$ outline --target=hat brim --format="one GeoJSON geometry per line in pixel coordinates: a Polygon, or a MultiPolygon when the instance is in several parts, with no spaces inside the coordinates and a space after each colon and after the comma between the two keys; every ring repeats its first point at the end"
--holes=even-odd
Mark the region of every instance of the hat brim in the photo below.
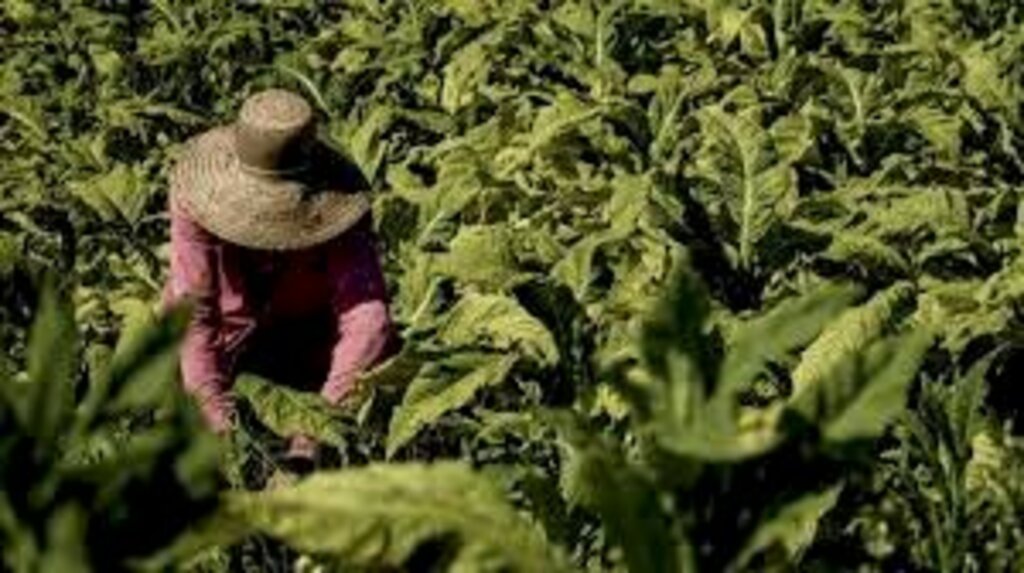
{"type": "Polygon", "coordinates": [[[260,174],[244,169],[235,151],[233,127],[229,125],[212,129],[190,140],[171,173],[171,198],[201,226],[222,239],[249,248],[268,250],[293,250],[315,246],[336,237],[356,224],[370,209],[367,184],[357,168],[342,155],[319,140],[311,152],[307,170],[288,174],[260,174]]]}

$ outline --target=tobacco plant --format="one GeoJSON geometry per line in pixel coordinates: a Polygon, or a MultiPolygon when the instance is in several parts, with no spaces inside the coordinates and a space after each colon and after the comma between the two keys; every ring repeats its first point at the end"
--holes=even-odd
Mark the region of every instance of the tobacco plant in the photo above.
{"type": "MultiPolygon", "coordinates": [[[[539,523],[561,556],[549,557],[522,523],[523,557],[594,568],[763,567],[784,562],[833,569],[1014,570],[1019,562],[1018,398],[1011,382],[1021,356],[1021,47],[1021,10],[1010,0],[561,0],[546,2],[475,0],[291,0],[269,3],[161,0],[152,3],[5,0],[0,8],[0,342],[11,349],[8,369],[17,372],[43,267],[74,277],[73,302],[87,357],[110,352],[122,327],[147,313],[165,277],[165,174],[181,140],[231,116],[247,93],[282,84],[305,94],[321,114],[322,135],[343,147],[376,188],[375,219],[404,347],[399,356],[364,378],[357,409],[341,412],[251,377],[238,385],[254,415],[240,439],[243,472],[265,473],[277,434],[309,429],[331,447],[324,470],[393,462],[412,464],[311,479],[308,491],[327,491],[366,476],[433,475],[420,463],[458,458],[498,482],[509,500],[539,523]],[[825,464],[802,507],[822,525],[793,535],[755,534],[795,493],[770,488],[743,508],[720,502],[738,474],[773,462],[774,448],[720,465],[705,458],[731,430],[710,396],[722,384],[739,392],[740,428],[754,428],[825,464]],[[902,389],[877,404],[871,438],[892,418],[896,426],[873,446],[858,443],[856,456],[819,435],[829,395],[875,380],[850,364],[885,364],[898,339],[931,336],[903,414],[902,389]],[[599,492],[559,487],[589,456],[612,461],[627,475],[605,491],[651,486],[664,530],[651,538],[681,550],[662,554],[622,534],[599,492]],[[688,331],[683,351],[651,340],[644,327],[680,268],[692,268],[708,292],[701,332],[688,331]],[[749,330],[837,283],[861,294],[783,349],[751,344],[749,330]],[[757,364],[738,381],[716,374],[721,359],[757,364]],[[673,351],[700,365],[697,374],[657,365],[673,351]],[[669,416],[657,391],[684,401],[669,416]],[[967,425],[943,408],[981,412],[967,425]],[[696,481],[663,483],[679,466],[696,481]],[[678,503],[689,494],[706,496],[706,507],[678,503]],[[674,391],[703,387],[701,400],[674,391]]],[[[302,550],[366,557],[344,539],[331,547],[312,544],[257,518],[260,531],[278,534],[302,550]]],[[[406,547],[378,553],[393,562],[421,555],[406,547]]],[[[479,543],[451,563],[477,563],[479,543]]],[[[444,471],[476,483],[464,466],[441,466],[444,471]]],[[[466,487],[497,503],[490,485],[466,487]]],[[[464,531],[465,522],[447,523],[449,535],[464,531]]]]}

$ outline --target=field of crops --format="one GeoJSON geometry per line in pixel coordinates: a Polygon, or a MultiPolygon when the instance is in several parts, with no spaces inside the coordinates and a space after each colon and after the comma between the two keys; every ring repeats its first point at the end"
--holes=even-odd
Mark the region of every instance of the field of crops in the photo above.
{"type": "Polygon", "coordinates": [[[1024,444],[1015,433],[1024,409],[1018,386],[1024,355],[1024,10],[1011,0],[0,0],[0,402],[0,572],[220,571],[630,571],[880,571],[1024,571],[1024,444]],[[324,136],[343,148],[374,186],[374,214],[403,350],[361,380],[358,400],[337,411],[311,396],[248,375],[237,381],[243,424],[227,441],[208,435],[178,387],[176,346],[188,317],[154,312],[167,269],[167,172],[184,140],[232,117],[245,96],[270,85],[299,91],[318,109],[324,136]],[[329,446],[322,469],[295,483],[276,481],[282,436],[308,432],[329,446]]]}

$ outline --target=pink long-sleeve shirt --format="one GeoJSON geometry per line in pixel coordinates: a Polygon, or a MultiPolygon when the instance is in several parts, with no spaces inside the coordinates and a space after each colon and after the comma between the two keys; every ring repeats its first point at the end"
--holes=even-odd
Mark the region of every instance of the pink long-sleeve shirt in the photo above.
{"type": "MultiPolygon", "coordinates": [[[[368,217],[332,241],[307,249],[278,252],[252,250],[224,241],[202,228],[177,206],[171,205],[171,251],[170,276],[164,294],[165,305],[189,299],[194,312],[181,351],[181,369],[184,386],[198,401],[210,427],[221,432],[229,426],[234,407],[229,391],[240,366],[238,360],[255,334],[286,325],[295,331],[272,333],[284,338],[305,335],[304,320],[318,323],[326,316],[331,319],[333,332],[317,339],[329,362],[320,392],[329,401],[336,404],[352,387],[357,374],[381,358],[390,339],[391,327],[385,286],[368,217]]],[[[284,355],[281,360],[295,360],[284,355]]]]}

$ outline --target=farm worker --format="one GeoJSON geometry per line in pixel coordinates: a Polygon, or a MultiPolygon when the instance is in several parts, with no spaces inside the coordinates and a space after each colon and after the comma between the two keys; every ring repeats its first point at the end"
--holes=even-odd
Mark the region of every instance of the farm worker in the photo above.
{"type": "MultiPolygon", "coordinates": [[[[235,375],[246,371],[301,389],[316,390],[332,405],[341,402],[352,389],[358,373],[381,359],[393,340],[385,286],[375,246],[366,186],[357,169],[315,136],[315,120],[310,106],[300,95],[277,89],[260,92],[247,99],[234,123],[214,128],[188,141],[170,176],[171,259],[169,280],[164,293],[165,306],[189,299],[194,312],[182,346],[181,368],[184,387],[197,401],[209,427],[222,434],[230,429],[235,411],[231,390],[235,375]]],[[[317,445],[307,436],[293,436],[287,456],[297,460],[312,459],[317,445]]]]}

